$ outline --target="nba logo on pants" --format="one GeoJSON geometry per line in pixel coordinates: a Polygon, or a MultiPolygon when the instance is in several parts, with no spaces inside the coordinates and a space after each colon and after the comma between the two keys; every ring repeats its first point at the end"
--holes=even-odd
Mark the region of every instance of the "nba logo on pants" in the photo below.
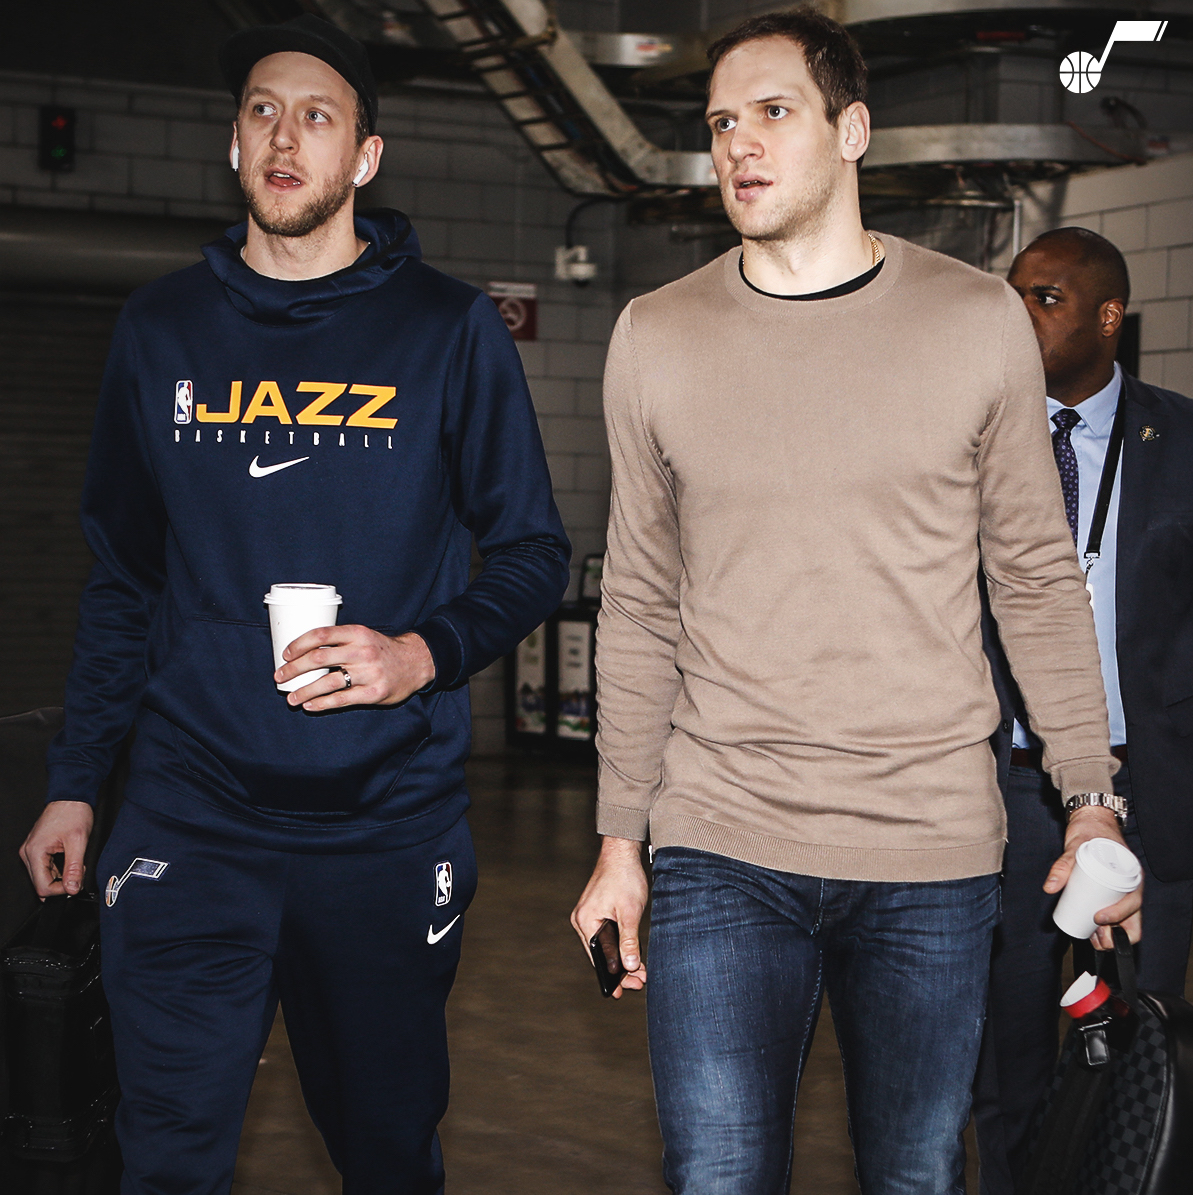
{"type": "Polygon", "coordinates": [[[193,402],[193,385],[191,380],[179,380],[176,385],[174,420],[178,424],[189,424],[192,418],[193,402]]]}
{"type": "Polygon", "coordinates": [[[435,869],[436,892],[435,897],[435,907],[446,905],[450,902],[452,891],[452,870],[451,863],[446,861],[436,864],[435,869]]]}

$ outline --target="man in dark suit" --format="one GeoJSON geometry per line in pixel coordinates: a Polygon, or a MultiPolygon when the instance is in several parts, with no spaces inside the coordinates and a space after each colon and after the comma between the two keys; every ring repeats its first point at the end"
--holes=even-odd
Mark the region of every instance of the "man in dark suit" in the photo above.
{"type": "MultiPolygon", "coordinates": [[[[1113,752],[1121,762],[1114,789],[1123,800],[1125,838],[1144,868],[1143,937],[1137,953],[1140,986],[1158,991],[1182,993],[1193,922],[1193,402],[1179,394],[1149,386],[1123,372],[1115,360],[1130,283],[1123,256],[1109,241],[1085,229],[1065,228],[1043,234],[1016,257],[1007,281],[1024,298],[1043,356],[1054,448],[1074,539],[1087,573],[1102,660],[1113,752]],[[1115,422],[1121,423],[1121,456],[1115,465],[1115,422]],[[1098,545],[1095,516],[1104,507],[1105,528],[1098,545]]],[[[1066,813],[1040,762],[1040,747],[988,613],[986,643],[1004,717],[993,741],[1008,815],[1008,844],[1004,860],[1001,925],[996,932],[985,1040],[975,1091],[974,1111],[980,1155],[982,1195],[1010,1195],[1025,1163],[1032,1115],[1055,1064],[1062,960],[1070,941],[1050,920],[1062,884],[1050,871],[1063,840],[1066,813]]]]}

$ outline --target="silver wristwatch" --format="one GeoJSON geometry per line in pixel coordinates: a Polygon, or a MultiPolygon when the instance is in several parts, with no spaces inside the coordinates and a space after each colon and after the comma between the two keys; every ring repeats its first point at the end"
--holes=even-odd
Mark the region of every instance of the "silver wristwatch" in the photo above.
{"type": "Polygon", "coordinates": [[[1126,799],[1116,794],[1100,792],[1076,793],[1065,800],[1064,807],[1067,816],[1071,816],[1078,808],[1089,806],[1108,808],[1114,813],[1121,827],[1125,825],[1128,809],[1126,799]]]}

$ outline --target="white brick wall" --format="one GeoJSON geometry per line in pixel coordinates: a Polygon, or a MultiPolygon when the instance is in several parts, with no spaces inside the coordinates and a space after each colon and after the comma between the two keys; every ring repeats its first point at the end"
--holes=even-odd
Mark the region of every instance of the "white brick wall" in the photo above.
{"type": "MultiPolygon", "coordinates": [[[[378,130],[386,142],[379,178],[360,194],[361,206],[397,206],[411,215],[430,264],[481,287],[491,280],[539,283],[539,341],[520,344],[564,521],[573,542],[576,570],[584,555],[603,550],[608,501],[608,459],[600,413],[600,383],[606,345],[615,315],[616,266],[613,210],[600,207],[584,212],[580,228],[602,272],[595,283],[582,289],[553,280],[554,248],[563,242],[563,223],[574,201],[554,184],[491,102],[476,94],[429,93],[383,96],[378,130]]],[[[230,96],[215,92],[0,73],[0,204],[220,219],[233,223],[243,218],[239,190],[226,158],[234,109],[230,96]],[[36,162],[37,106],[46,103],[70,104],[78,109],[77,170],[57,176],[39,171],[36,162]]],[[[474,735],[478,751],[498,750],[502,742],[500,669],[500,665],[473,679],[474,735]]]]}
{"type": "Polygon", "coordinates": [[[123,83],[91,82],[0,72],[0,203],[175,216],[205,216],[240,219],[239,192],[226,158],[234,107],[231,98],[218,92],[156,88],[123,83]],[[50,102],[77,108],[77,168],[73,173],[49,174],[36,169],[37,107],[50,102]]]}
{"type": "Polygon", "coordinates": [[[1033,186],[1025,197],[1024,243],[1048,228],[1076,225],[1101,233],[1123,250],[1130,272],[1132,291],[1130,311],[1141,314],[1141,380],[1193,396],[1193,154],[1182,154],[1141,167],[1126,166],[1074,176],[1065,182],[1033,186]]]}

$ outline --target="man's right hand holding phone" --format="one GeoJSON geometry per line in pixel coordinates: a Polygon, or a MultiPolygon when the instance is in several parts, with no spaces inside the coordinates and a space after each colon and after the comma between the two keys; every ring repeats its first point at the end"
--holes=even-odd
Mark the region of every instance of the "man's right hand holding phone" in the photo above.
{"type": "Polygon", "coordinates": [[[589,956],[589,943],[606,919],[616,922],[620,930],[620,955],[626,973],[613,996],[619,998],[624,990],[641,990],[646,984],[646,970],[641,958],[639,928],[648,897],[648,884],[641,858],[642,843],[633,840],[605,837],[592,875],[571,917],[571,923],[584,944],[585,956],[589,956]]]}

